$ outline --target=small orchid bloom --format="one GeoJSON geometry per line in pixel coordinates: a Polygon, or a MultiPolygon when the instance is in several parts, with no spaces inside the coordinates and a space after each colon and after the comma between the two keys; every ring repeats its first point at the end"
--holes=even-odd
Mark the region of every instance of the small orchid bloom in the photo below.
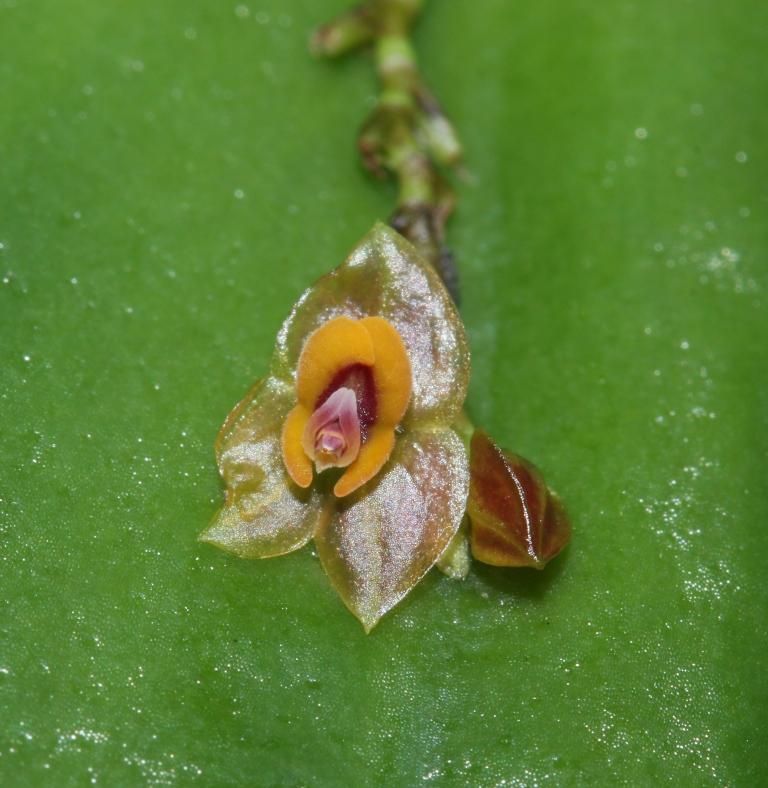
{"type": "Polygon", "coordinates": [[[394,230],[378,223],[344,263],[302,294],[279,332],[270,369],[229,416],[217,438],[217,462],[226,487],[226,501],[201,539],[244,558],[266,558],[297,550],[313,538],[322,565],[345,604],[369,631],[389,609],[404,597],[442,556],[461,526],[469,490],[468,452],[455,426],[461,415],[469,378],[469,352],[463,327],[452,300],[435,270],[394,230]]]}
{"type": "Polygon", "coordinates": [[[298,403],[287,416],[282,433],[282,453],[286,468],[293,481],[301,487],[309,487],[313,479],[312,462],[319,473],[333,466],[347,469],[334,485],[334,495],[340,498],[348,495],[375,476],[391,454],[395,440],[395,429],[406,412],[411,392],[411,367],[403,342],[396,329],[382,317],[370,316],[357,321],[346,317],[337,317],[325,323],[307,339],[299,359],[296,384],[298,403]]]}

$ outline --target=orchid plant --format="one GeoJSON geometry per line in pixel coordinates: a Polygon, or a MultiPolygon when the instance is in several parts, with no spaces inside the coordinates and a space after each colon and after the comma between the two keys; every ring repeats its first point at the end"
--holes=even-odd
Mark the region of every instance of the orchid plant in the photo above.
{"type": "Polygon", "coordinates": [[[266,558],[295,551],[313,540],[321,563],[343,601],[368,631],[436,565],[452,578],[467,576],[470,550],[476,559],[498,566],[543,567],[568,541],[570,529],[561,505],[532,464],[499,448],[482,430],[475,430],[463,409],[471,370],[467,336],[455,305],[456,279],[452,258],[443,245],[444,227],[453,198],[436,165],[458,160],[460,150],[454,131],[419,77],[406,34],[420,4],[417,0],[370,0],[317,31],[314,49],[332,56],[374,41],[379,73],[385,88],[379,105],[361,133],[360,149],[370,169],[395,172],[402,190],[391,226],[376,224],[344,262],[303,293],[279,331],[269,371],[231,412],[216,440],[216,457],[226,488],[226,502],[200,539],[244,558],[266,558]]]}

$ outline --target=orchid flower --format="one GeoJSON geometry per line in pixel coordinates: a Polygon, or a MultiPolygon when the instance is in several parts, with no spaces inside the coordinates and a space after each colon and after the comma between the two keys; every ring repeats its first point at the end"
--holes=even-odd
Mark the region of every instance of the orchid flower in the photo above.
{"type": "Polygon", "coordinates": [[[469,493],[469,454],[457,429],[469,381],[470,358],[464,329],[455,307],[437,272],[399,233],[378,223],[344,263],[304,292],[279,331],[269,372],[231,412],[216,441],[217,462],[226,487],[226,502],[200,539],[244,558],[266,558],[297,550],[313,539],[322,565],[345,604],[369,632],[386,612],[399,602],[441,557],[461,527],[469,493]]]}

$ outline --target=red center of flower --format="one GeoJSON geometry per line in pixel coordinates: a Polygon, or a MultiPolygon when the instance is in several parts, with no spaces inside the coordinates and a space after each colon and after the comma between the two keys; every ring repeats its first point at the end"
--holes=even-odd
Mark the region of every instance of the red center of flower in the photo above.
{"type": "Polygon", "coordinates": [[[376,392],[371,368],[363,364],[352,364],[342,369],[336,373],[329,384],[317,400],[314,409],[319,409],[336,391],[342,388],[350,389],[355,394],[357,406],[357,412],[360,428],[361,442],[365,443],[368,436],[369,427],[376,421],[377,403],[376,392]]]}

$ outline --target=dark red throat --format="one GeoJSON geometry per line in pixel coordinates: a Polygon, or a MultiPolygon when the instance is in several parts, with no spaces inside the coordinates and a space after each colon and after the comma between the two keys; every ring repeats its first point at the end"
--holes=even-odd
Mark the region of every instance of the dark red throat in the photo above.
{"type": "Polygon", "coordinates": [[[358,418],[360,422],[362,443],[367,440],[369,428],[375,420],[377,409],[376,391],[371,367],[361,364],[354,364],[341,369],[332,379],[330,383],[317,400],[315,406],[316,410],[330,397],[333,392],[342,387],[350,388],[354,391],[357,399],[358,418]]]}

